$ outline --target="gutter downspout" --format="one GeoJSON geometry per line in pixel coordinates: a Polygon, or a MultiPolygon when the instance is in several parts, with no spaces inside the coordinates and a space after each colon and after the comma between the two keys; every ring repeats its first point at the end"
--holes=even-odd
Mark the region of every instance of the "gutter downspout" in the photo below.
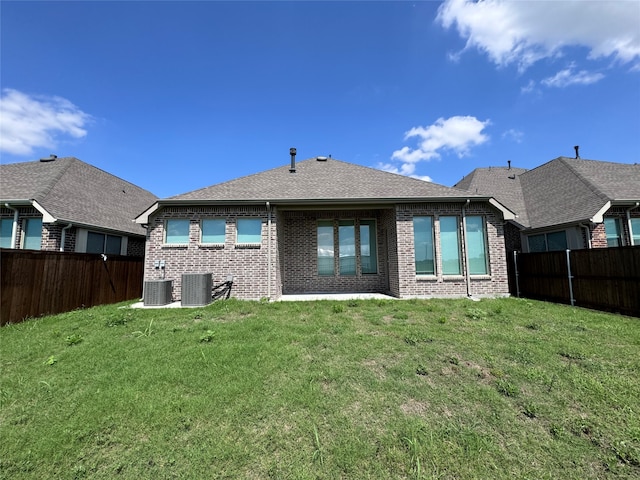
{"type": "Polygon", "coordinates": [[[584,229],[586,233],[585,237],[587,242],[587,248],[592,250],[591,234],[589,225],[581,223],[577,225],[584,229]]]}
{"type": "Polygon", "coordinates": [[[68,225],[62,228],[61,238],[61,242],[59,251],[61,252],[65,252],[64,247],[66,239],[66,231],[72,227],[73,226],[70,222],[68,225]]]}
{"type": "Polygon", "coordinates": [[[271,301],[271,283],[272,271],[271,273],[272,265],[271,253],[272,248],[271,241],[271,226],[272,222],[270,202],[266,201],[266,206],[268,213],[268,227],[267,231],[268,237],[268,281],[267,298],[271,301]]]}
{"type": "Polygon", "coordinates": [[[640,206],[640,202],[636,202],[635,205],[627,209],[626,212],[627,221],[629,236],[629,241],[631,246],[635,245],[631,219],[630,212],[632,210],[639,207],[640,206]]]}
{"type": "Polygon", "coordinates": [[[464,249],[465,271],[465,275],[467,295],[468,298],[472,298],[470,283],[469,264],[467,243],[466,232],[466,208],[470,203],[470,199],[467,199],[465,203],[462,208],[462,244],[464,249]]]}
{"type": "Polygon", "coordinates": [[[14,216],[12,228],[11,247],[13,249],[17,248],[16,247],[17,234],[18,218],[19,213],[17,208],[12,207],[9,203],[5,203],[4,205],[6,208],[14,211],[14,216]]]}

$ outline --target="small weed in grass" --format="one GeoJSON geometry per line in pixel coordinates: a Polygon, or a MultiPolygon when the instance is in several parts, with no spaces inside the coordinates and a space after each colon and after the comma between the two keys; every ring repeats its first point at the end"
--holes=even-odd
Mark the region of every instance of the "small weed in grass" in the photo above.
{"type": "Polygon", "coordinates": [[[496,385],[498,392],[505,396],[510,397],[515,397],[519,394],[519,390],[517,386],[510,382],[504,379],[499,379],[496,385]]]}
{"type": "Polygon", "coordinates": [[[51,366],[57,363],[58,360],[56,356],[52,355],[48,357],[48,359],[43,362],[43,365],[46,365],[51,366]]]}
{"type": "Polygon", "coordinates": [[[454,356],[451,356],[447,358],[448,363],[449,363],[453,365],[459,365],[459,360],[458,358],[454,356]]]}
{"type": "Polygon", "coordinates": [[[153,319],[151,319],[149,324],[147,328],[146,327],[144,331],[137,331],[133,332],[133,335],[135,335],[138,337],[150,337],[153,333],[152,329],[153,319]]]}
{"type": "Polygon", "coordinates": [[[408,314],[407,314],[403,312],[399,313],[395,313],[393,316],[394,319],[402,320],[406,320],[409,318],[408,314]]]}
{"type": "Polygon", "coordinates": [[[583,360],[587,357],[585,355],[579,352],[562,350],[559,352],[559,355],[569,360],[583,360]]]}
{"type": "Polygon", "coordinates": [[[123,313],[118,312],[118,314],[110,316],[106,324],[107,327],[124,326],[133,318],[133,314],[131,312],[123,313]]]}
{"type": "Polygon", "coordinates": [[[75,345],[82,342],[83,341],[83,337],[81,335],[77,334],[73,334],[68,336],[64,339],[68,347],[69,346],[75,345]]]}
{"type": "Polygon", "coordinates": [[[536,322],[531,322],[526,325],[526,328],[532,330],[539,330],[542,328],[540,324],[536,322]]]}
{"type": "Polygon", "coordinates": [[[204,334],[200,336],[200,342],[210,342],[214,339],[215,333],[211,330],[207,330],[204,334]]]}
{"type": "Polygon", "coordinates": [[[481,309],[477,308],[470,308],[472,309],[468,309],[465,315],[469,318],[473,320],[486,320],[487,314],[487,312],[481,309]]]}
{"type": "Polygon", "coordinates": [[[334,303],[332,306],[332,312],[335,313],[342,313],[344,310],[344,308],[342,304],[340,303],[334,303]]]}
{"type": "Polygon", "coordinates": [[[314,446],[315,448],[313,454],[313,461],[319,461],[321,465],[324,465],[324,456],[320,442],[318,431],[316,425],[313,426],[314,440],[314,446]]]}
{"type": "Polygon", "coordinates": [[[445,324],[447,320],[446,317],[439,317],[437,321],[440,324],[445,324]]]}
{"type": "Polygon", "coordinates": [[[421,364],[420,363],[416,369],[416,374],[421,376],[425,376],[428,375],[428,372],[425,366],[421,364]]]}
{"type": "Polygon", "coordinates": [[[523,405],[523,414],[529,418],[536,418],[539,414],[539,408],[534,404],[530,403],[523,405]]]}

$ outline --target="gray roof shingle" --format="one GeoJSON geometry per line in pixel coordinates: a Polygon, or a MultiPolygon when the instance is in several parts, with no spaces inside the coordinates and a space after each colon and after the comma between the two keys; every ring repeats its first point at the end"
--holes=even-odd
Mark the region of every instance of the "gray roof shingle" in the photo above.
{"type": "Polygon", "coordinates": [[[511,169],[516,174],[516,179],[509,179],[503,174],[507,169],[493,167],[475,170],[456,184],[456,188],[461,188],[467,191],[489,194],[518,214],[517,221],[527,228],[540,228],[563,224],[587,221],[595,216],[608,202],[633,201],[640,201],[640,165],[559,157],[531,170],[511,169]]]}
{"type": "Polygon", "coordinates": [[[47,162],[37,161],[0,165],[0,197],[3,202],[10,200],[35,200],[60,222],[70,222],[140,235],[144,235],[144,229],[133,221],[138,213],[157,201],[157,197],[148,191],[73,157],[66,157],[47,162]]]}
{"type": "Polygon", "coordinates": [[[290,173],[288,165],[261,172],[172,197],[167,200],[200,201],[257,201],[306,202],[334,200],[370,200],[457,198],[468,196],[468,193],[433,183],[329,158],[322,162],[314,158],[297,162],[295,173],[290,173]]]}

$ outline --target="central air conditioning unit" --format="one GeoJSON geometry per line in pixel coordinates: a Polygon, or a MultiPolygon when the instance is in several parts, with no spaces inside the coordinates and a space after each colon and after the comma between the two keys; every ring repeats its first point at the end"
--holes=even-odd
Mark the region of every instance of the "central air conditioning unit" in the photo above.
{"type": "Polygon", "coordinates": [[[145,306],[161,306],[169,304],[172,300],[172,280],[149,280],[144,282],[143,302],[145,306]]]}
{"type": "Polygon", "coordinates": [[[212,300],[212,273],[200,273],[196,274],[191,273],[182,275],[181,298],[181,306],[201,306],[208,305],[212,300]]]}

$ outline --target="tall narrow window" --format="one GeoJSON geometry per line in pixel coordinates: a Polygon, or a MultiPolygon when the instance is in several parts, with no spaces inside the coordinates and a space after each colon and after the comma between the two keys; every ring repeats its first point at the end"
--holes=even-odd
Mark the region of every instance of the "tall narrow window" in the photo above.
{"type": "Polygon", "coordinates": [[[225,244],[225,233],[226,223],[225,219],[204,219],[201,223],[201,243],[206,244],[225,244]]]}
{"type": "Polygon", "coordinates": [[[376,236],[376,225],[375,220],[360,220],[360,245],[361,267],[362,274],[373,273],[377,273],[377,259],[376,236]]]}
{"type": "Polygon", "coordinates": [[[340,275],[356,275],[356,254],[355,237],[355,225],[353,220],[341,220],[339,223],[338,238],[339,236],[339,271],[340,275]]]}
{"type": "Polygon", "coordinates": [[[485,224],[482,216],[470,216],[466,218],[466,231],[467,251],[469,264],[468,269],[470,275],[486,275],[488,272],[488,260],[485,224]]]}
{"type": "Polygon", "coordinates": [[[432,217],[423,216],[413,218],[414,236],[414,245],[415,267],[417,275],[435,275],[434,256],[433,229],[433,222],[432,217]]]}
{"type": "Polygon", "coordinates": [[[237,219],[237,244],[261,244],[262,235],[261,234],[262,223],[261,219],[237,219]]]}
{"type": "Polygon", "coordinates": [[[604,219],[604,222],[607,244],[608,247],[618,247],[622,245],[620,222],[618,218],[609,217],[604,219]]]}
{"type": "Polygon", "coordinates": [[[442,216],[440,219],[440,238],[442,257],[442,266],[444,275],[461,275],[460,246],[458,228],[458,218],[455,216],[442,216]]]}
{"type": "Polygon", "coordinates": [[[317,228],[317,248],[318,270],[318,274],[324,276],[334,275],[334,230],[333,223],[330,219],[329,221],[319,221],[317,228]]]}
{"type": "Polygon", "coordinates": [[[0,248],[11,248],[12,246],[13,219],[9,218],[4,218],[0,220],[0,248]]]}
{"type": "Polygon", "coordinates": [[[190,221],[187,219],[170,219],[166,221],[165,244],[183,244],[185,245],[189,243],[189,227],[190,221]]]}
{"type": "Polygon", "coordinates": [[[633,240],[633,245],[640,245],[640,218],[632,218],[631,221],[632,236],[633,240]]]}
{"type": "Polygon", "coordinates": [[[41,249],[42,229],[42,218],[29,218],[25,220],[25,227],[23,243],[23,249],[39,250],[41,249]]]}

